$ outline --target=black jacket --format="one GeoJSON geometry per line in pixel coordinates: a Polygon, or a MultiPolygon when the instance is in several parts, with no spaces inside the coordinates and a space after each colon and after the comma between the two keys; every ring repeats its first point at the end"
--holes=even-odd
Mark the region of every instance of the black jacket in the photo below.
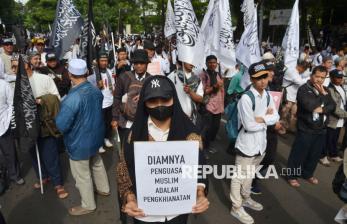
{"type": "MultiPolygon", "coordinates": [[[[303,85],[298,89],[297,96],[297,127],[299,131],[307,132],[314,134],[320,134],[325,132],[326,130],[329,115],[333,113],[335,110],[336,105],[332,98],[331,98],[330,94],[325,95],[319,94],[317,90],[313,86],[309,80],[307,83],[303,85]],[[319,118],[317,120],[313,121],[313,110],[323,105],[323,113],[319,114],[319,118]]],[[[327,89],[325,90],[329,93],[327,89]]]]}
{"type": "Polygon", "coordinates": [[[127,71],[131,71],[131,65],[128,64],[120,68],[117,68],[116,66],[116,75],[119,76],[123,73],[127,71]]]}
{"type": "Polygon", "coordinates": [[[67,69],[62,65],[58,64],[55,68],[50,68],[47,66],[40,68],[40,72],[43,74],[44,74],[48,75],[52,77],[56,85],[58,90],[61,97],[66,96],[69,91],[71,87],[71,82],[68,73],[67,69]]]}

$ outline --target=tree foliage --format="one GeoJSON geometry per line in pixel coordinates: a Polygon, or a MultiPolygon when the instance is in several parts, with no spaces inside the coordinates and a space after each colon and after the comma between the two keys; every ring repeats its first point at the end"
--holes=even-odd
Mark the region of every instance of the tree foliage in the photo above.
{"type": "MultiPolygon", "coordinates": [[[[131,24],[133,33],[148,32],[152,32],[154,28],[160,29],[164,26],[167,0],[94,0],[94,22],[98,31],[104,24],[108,26],[116,33],[118,29],[122,32],[126,24],[131,24]]],[[[24,18],[24,23],[27,28],[39,31],[48,31],[48,24],[52,24],[54,20],[57,0],[29,0],[25,6],[23,11],[21,5],[12,0],[0,0],[4,3],[0,8],[0,17],[6,24],[20,23],[24,18]]],[[[340,25],[347,21],[347,8],[346,0],[300,0],[300,5],[301,23],[302,27],[306,27],[306,22],[305,18],[310,15],[309,23],[312,29],[316,28],[320,29],[325,26],[333,24],[340,25]]],[[[271,35],[273,27],[268,26],[268,20],[271,9],[286,9],[291,8],[296,0],[255,0],[256,3],[264,2],[264,35],[271,35]]],[[[242,19],[242,14],[239,10],[243,0],[229,0],[230,2],[233,26],[237,27],[235,34],[236,37],[240,36],[243,30],[242,19]]],[[[191,0],[198,19],[201,22],[207,9],[208,0],[191,0]]],[[[85,18],[87,14],[88,0],[73,0],[79,10],[85,18]]],[[[283,28],[277,26],[277,31],[283,28]]],[[[172,4],[175,0],[171,0],[172,4]]]]}
{"type": "Polygon", "coordinates": [[[21,16],[23,13],[22,9],[22,5],[18,3],[13,0],[1,0],[0,15],[0,16],[2,23],[9,25],[12,24],[16,24],[20,22],[21,16]]]}

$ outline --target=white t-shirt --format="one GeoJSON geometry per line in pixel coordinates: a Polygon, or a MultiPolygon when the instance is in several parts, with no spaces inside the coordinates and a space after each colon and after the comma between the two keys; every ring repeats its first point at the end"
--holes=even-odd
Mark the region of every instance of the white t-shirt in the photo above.
{"type": "Polygon", "coordinates": [[[304,78],[303,78],[301,74],[298,73],[297,69],[287,69],[284,74],[282,87],[286,87],[287,95],[287,100],[291,102],[296,102],[296,98],[298,89],[301,85],[305,84],[309,78],[310,77],[304,78]]]}
{"type": "Polygon", "coordinates": [[[47,65],[46,58],[46,54],[48,53],[44,52],[42,53],[41,54],[41,62],[42,66],[46,66],[47,65]]]}
{"type": "MultiPolygon", "coordinates": [[[[109,69],[107,69],[109,76],[110,74],[111,83],[109,83],[109,80],[107,76],[107,73],[101,73],[101,78],[103,82],[104,87],[101,91],[104,97],[103,102],[102,109],[112,106],[113,102],[113,92],[115,85],[115,81],[112,75],[112,71],[109,69]],[[112,90],[108,87],[111,85],[112,85],[112,90]]],[[[96,79],[96,75],[94,74],[87,78],[89,82],[93,84],[95,86],[97,86],[96,79]]]]}
{"type": "MultiPolygon", "coordinates": [[[[338,86],[334,85],[337,91],[338,91],[342,98],[342,103],[341,101],[340,108],[344,110],[345,110],[346,101],[346,97],[345,93],[346,94],[342,87],[340,86],[338,86]]],[[[343,127],[344,123],[344,119],[339,119],[337,123],[337,128],[343,127]]]]}

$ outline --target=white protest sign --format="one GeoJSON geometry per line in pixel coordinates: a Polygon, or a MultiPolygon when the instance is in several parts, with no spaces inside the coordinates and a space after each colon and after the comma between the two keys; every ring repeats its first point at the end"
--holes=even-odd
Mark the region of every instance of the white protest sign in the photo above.
{"type": "Polygon", "coordinates": [[[147,69],[147,73],[148,73],[152,75],[161,75],[161,71],[160,62],[158,61],[154,61],[156,62],[152,62],[148,64],[147,69]]]}
{"type": "Polygon", "coordinates": [[[146,215],[175,215],[188,213],[192,213],[192,208],[196,203],[197,179],[197,175],[192,175],[192,178],[183,178],[182,173],[185,167],[190,166],[192,167],[198,165],[198,153],[199,141],[167,141],[165,142],[134,142],[135,167],[138,207],[143,210],[146,215]]]}

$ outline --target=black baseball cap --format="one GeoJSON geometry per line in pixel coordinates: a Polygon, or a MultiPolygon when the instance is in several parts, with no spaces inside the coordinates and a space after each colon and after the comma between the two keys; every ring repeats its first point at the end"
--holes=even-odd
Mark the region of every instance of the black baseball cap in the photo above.
{"type": "Polygon", "coordinates": [[[47,53],[46,56],[46,61],[55,60],[57,59],[56,54],[53,52],[49,53],[47,53]]]}
{"type": "Polygon", "coordinates": [[[267,65],[262,62],[258,62],[253,64],[252,64],[249,69],[248,71],[251,78],[258,78],[262,76],[268,75],[269,71],[266,67],[266,66],[267,65]]]}
{"type": "Polygon", "coordinates": [[[13,45],[13,39],[11,38],[4,38],[2,42],[3,45],[13,45]]]}
{"type": "Polygon", "coordinates": [[[330,77],[342,78],[344,75],[342,71],[335,69],[330,72],[329,73],[330,77]]]}
{"type": "Polygon", "coordinates": [[[105,58],[109,59],[108,58],[109,56],[107,51],[103,49],[99,51],[98,55],[98,59],[105,58]]]}
{"type": "Polygon", "coordinates": [[[173,97],[175,91],[170,83],[171,81],[167,78],[163,76],[157,75],[153,76],[151,76],[148,81],[148,83],[145,87],[144,92],[144,101],[146,101],[154,98],[158,98],[169,99],[173,97]]]}

